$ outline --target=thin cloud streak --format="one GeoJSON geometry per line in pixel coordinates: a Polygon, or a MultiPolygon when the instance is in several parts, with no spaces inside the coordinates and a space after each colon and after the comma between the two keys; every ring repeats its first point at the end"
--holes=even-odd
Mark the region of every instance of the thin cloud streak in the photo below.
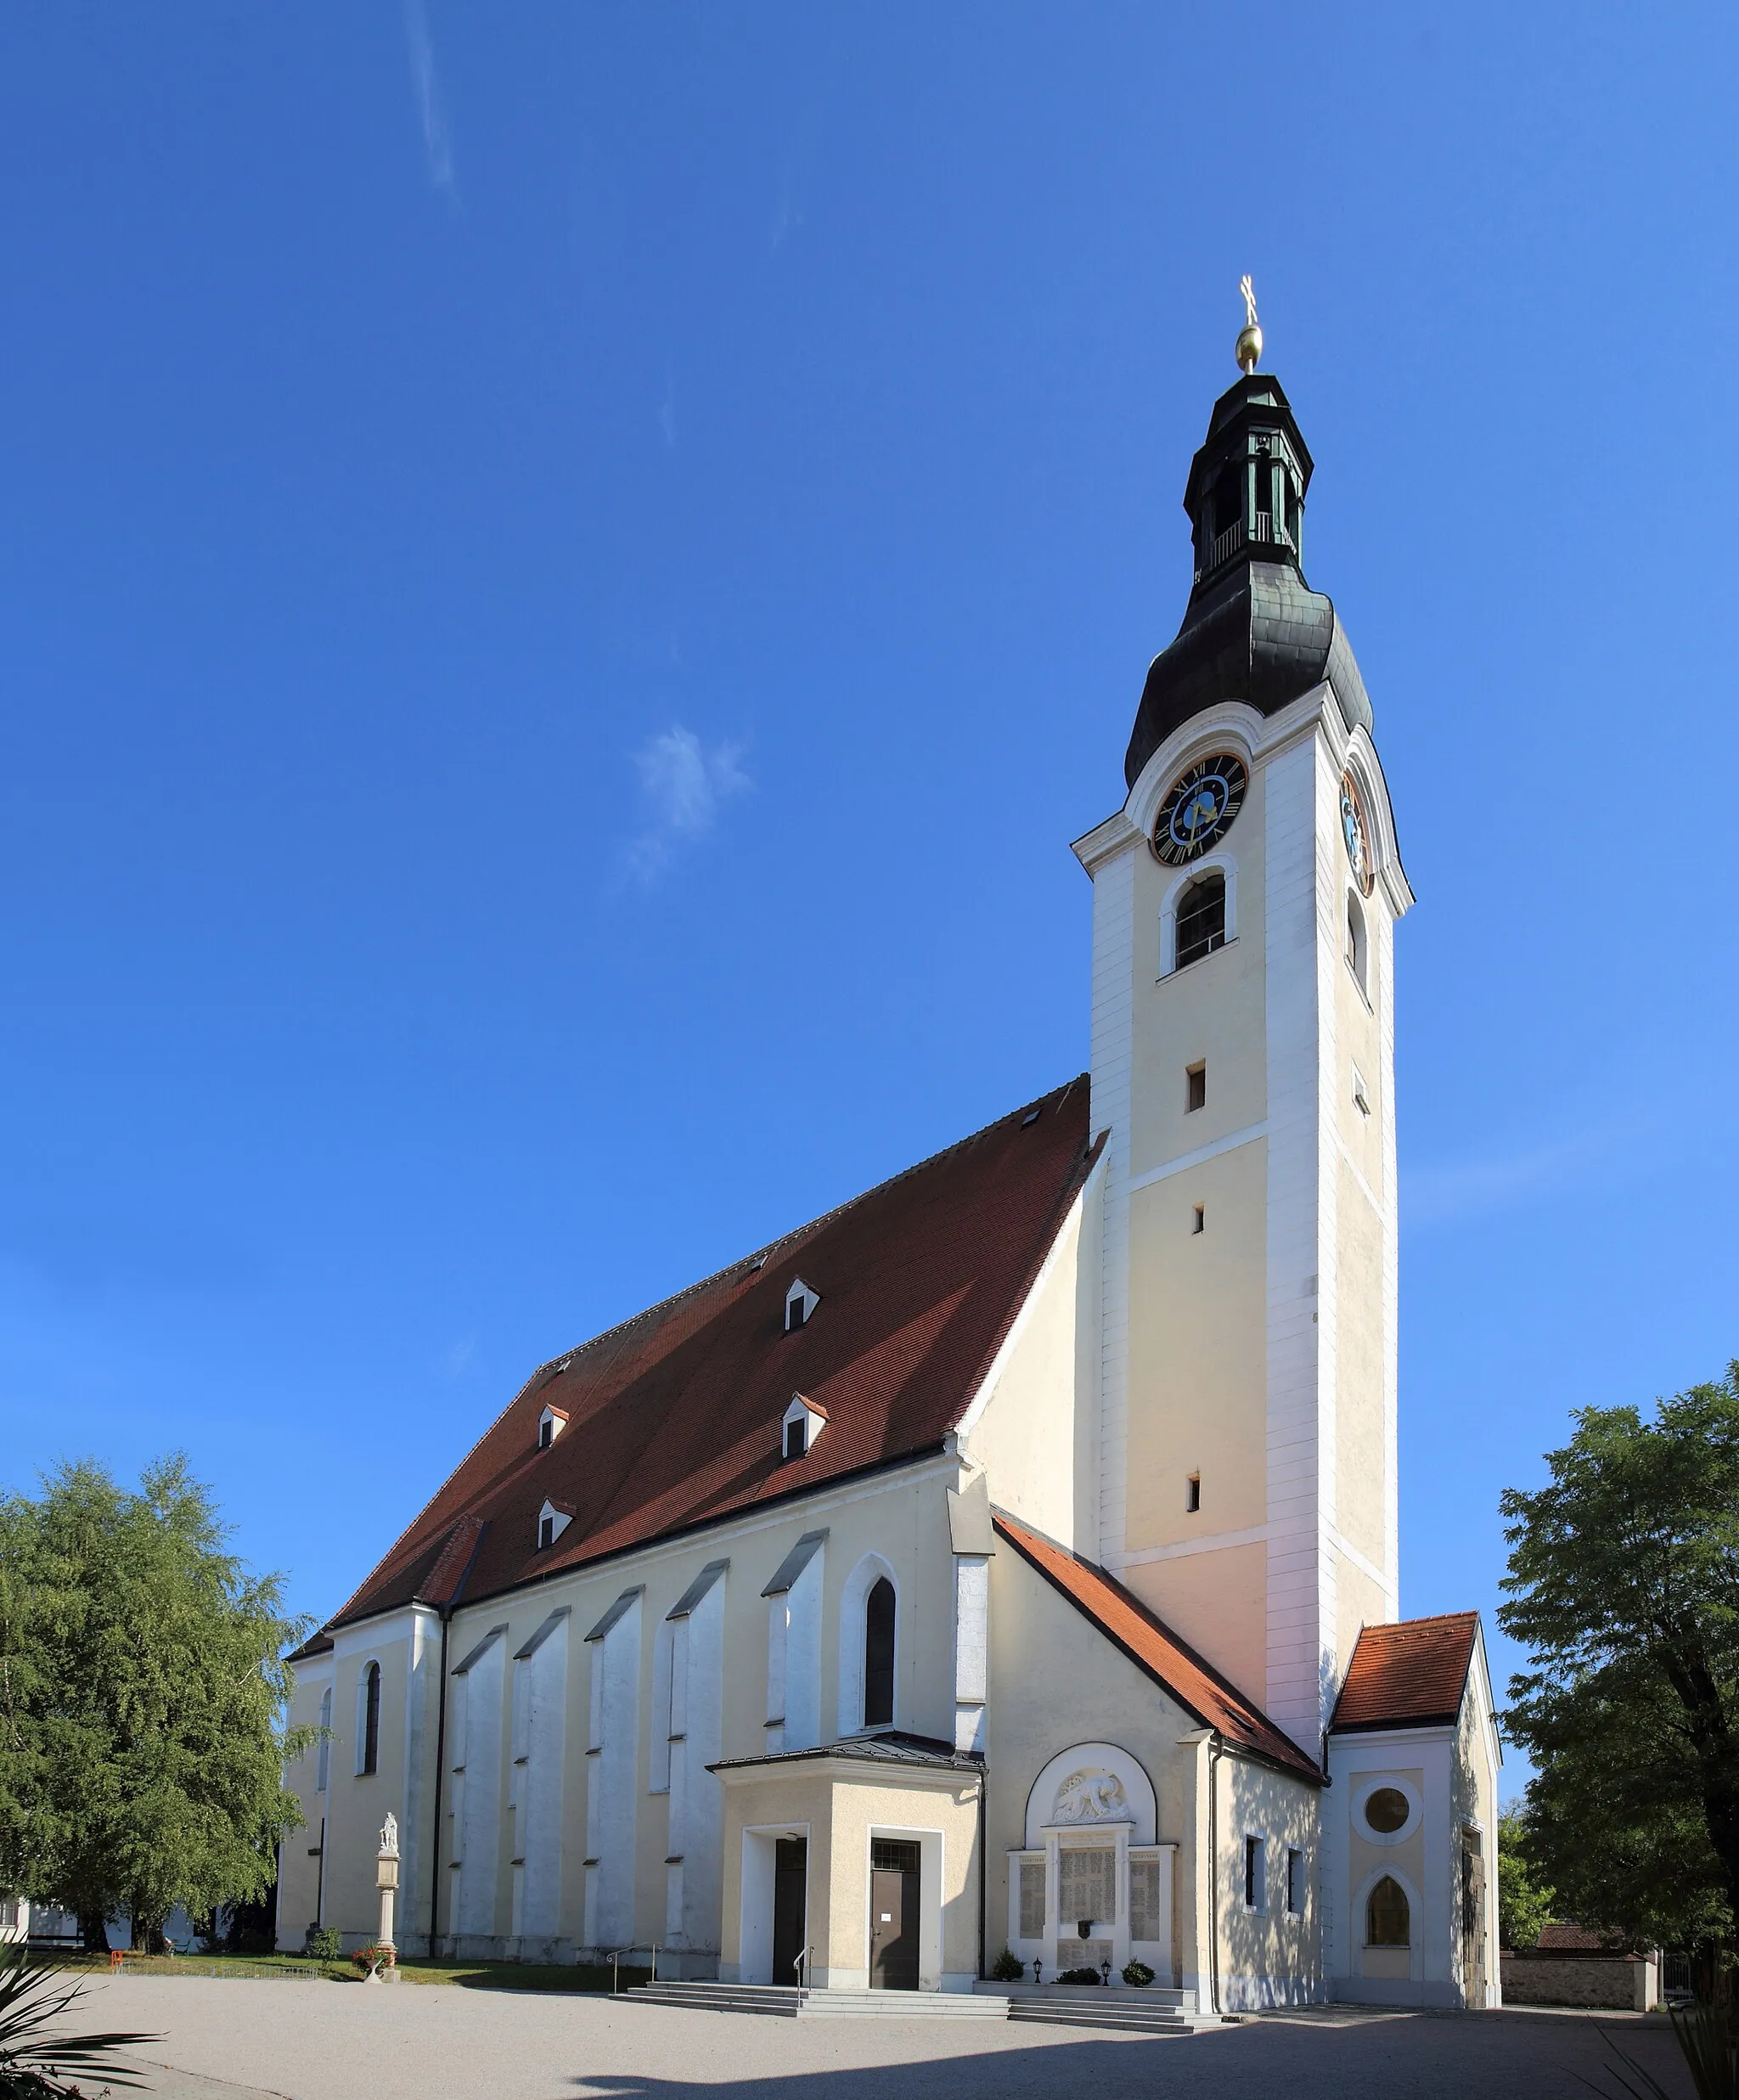
{"type": "Polygon", "coordinates": [[[681,849],[706,837],[714,829],[721,804],[752,788],[753,782],[740,766],[740,746],[723,742],[707,750],[693,732],[678,723],[650,739],[633,757],[648,818],[643,830],[626,846],[621,880],[642,888],[651,887],[667,872],[681,849]]]}
{"type": "Polygon", "coordinates": [[[1624,1172],[1648,1133],[1641,1123],[1621,1126],[1604,1124],[1523,1150],[1472,1158],[1403,1173],[1401,1179],[1401,1219],[1404,1229],[1455,1223],[1470,1216],[1512,1209],[1532,1201],[1546,1199],[1604,1172],[1609,1175],[1624,1172]]]}
{"type": "Polygon", "coordinates": [[[434,59],[432,45],[424,0],[403,0],[403,18],[413,90],[423,138],[426,166],[432,186],[453,196],[456,193],[451,140],[434,59]]]}

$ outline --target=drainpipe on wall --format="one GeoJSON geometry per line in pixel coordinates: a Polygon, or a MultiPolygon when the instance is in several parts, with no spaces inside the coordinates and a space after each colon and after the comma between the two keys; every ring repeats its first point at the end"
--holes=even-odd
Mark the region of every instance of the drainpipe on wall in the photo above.
{"type": "Polygon", "coordinates": [[[978,1951],[977,1973],[981,1980],[986,1979],[988,1878],[987,1823],[988,1820],[988,1765],[981,1769],[978,1792],[977,1835],[979,1859],[980,1900],[978,1909],[978,1951]]]}
{"type": "Polygon", "coordinates": [[[1221,1753],[1221,1741],[1217,1731],[1210,1733],[1207,1745],[1209,1829],[1209,1895],[1210,2010],[1217,2016],[1221,2013],[1218,1960],[1218,1926],[1217,1816],[1218,1797],[1217,1768],[1221,1753]]]}

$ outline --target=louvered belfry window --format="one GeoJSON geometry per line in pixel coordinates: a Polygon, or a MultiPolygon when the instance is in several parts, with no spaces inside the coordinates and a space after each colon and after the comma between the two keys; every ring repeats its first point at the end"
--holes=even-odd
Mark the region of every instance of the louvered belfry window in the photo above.
{"type": "Polygon", "coordinates": [[[1103,1924],[1113,1923],[1116,1915],[1115,1850],[1107,1847],[1066,1847],[1059,1853],[1059,1923],[1064,1929],[1084,1919],[1103,1924]]]}
{"type": "Polygon", "coordinates": [[[1019,1869],[1020,1934],[1023,1939],[1041,1939],[1044,1932],[1046,1899],[1046,1871],[1044,1861],[1022,1862],[1019,1869]]]}

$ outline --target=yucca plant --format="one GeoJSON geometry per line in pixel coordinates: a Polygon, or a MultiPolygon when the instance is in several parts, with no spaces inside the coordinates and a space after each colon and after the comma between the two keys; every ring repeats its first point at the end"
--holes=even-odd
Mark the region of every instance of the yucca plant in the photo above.
{"type": "MultiPolygon", "coordinates": [[[[1686,2012],[1675,2007],[1669,2008],[1674,2033],[1690,2072],[1697,2100],[1739,2100],[1739,2037],[1735,2036],[1726,2006],[1700,2001],[1686,2012]]],[[[1606,2040],[1624,2069],[1612,2074],[1630,2100],[1674,2100],[1669,2089],[1605,2034],[1606,2040]]]]}
{"type": "Polygon", "coordinates": [[[0,2100],[78,2100],[77,2078],[100,2080],[105,2086],[137,2086],[142,2080],[113,2063],[115,2052],[159,2037],[128,2032],[70,2034],[59,2031],[59,2023],[83,1995],[83,1985],[33,1959],[25,1941],[0,1945],[0,2100]]]}

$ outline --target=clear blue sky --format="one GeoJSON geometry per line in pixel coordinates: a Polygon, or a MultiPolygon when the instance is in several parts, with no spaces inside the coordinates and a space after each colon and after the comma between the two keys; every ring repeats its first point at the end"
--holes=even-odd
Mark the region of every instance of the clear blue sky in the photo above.
{"type": "Polygon", "coordinates": [[[1231,364],[1238,274],[1255,273],[1271,352],[1315,453],[1308,572],[1344,614],[1369,685],[1418,908],[1399,934],[1404,1609],[1495,1603],[1502,1486],[1534,1481],[1577,1404],[1650,1400],[1739,1354],[1734,824],[1734,89],[1739,22],[1730,8],[458,5],[87,7],[60,0],[0,19],[0,1478],[91,1452],[124,1473],[179,1445],[304,1609],[333,1609],[536,1363],[1083,1067],[1089,892],[1066,843],[1110,812],[1145,663],[1174,633],[1188,583],[1183,476],[1231,364]]]}

